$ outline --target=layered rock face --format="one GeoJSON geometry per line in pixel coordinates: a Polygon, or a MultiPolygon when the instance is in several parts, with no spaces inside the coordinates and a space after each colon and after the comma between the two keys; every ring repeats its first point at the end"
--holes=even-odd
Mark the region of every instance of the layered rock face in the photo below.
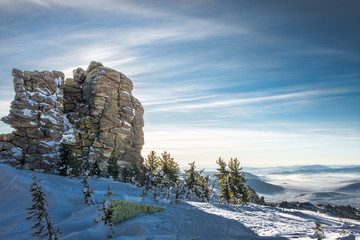
{"type": "Polygon", "coordinates": [[[14,69],[12,74],[14,77],[15,98],[11,104],[10,114],[1,120],[9,124],[16,130],[12,134],[0,135],[0,157],[7,160],[7,162],[13,165],[20,165],[27,169],[33,169],[37,170],[54,168],[54,163],[53,159],[57,152],[56,145],[62,138],[62,134],[64,129],[63,110],[63,92],[64,74],[56,71],[32,72],[27,71],[23,72],[19,70],[14,69]]]}
{"type": "Polygon", "coordinates": [[[101,167],[105,168],[107,160],[113,150],[120,160],[118,164],[123,165],[137,164],[140,168],[143,161],[141,150],[144,143],[143,134],[143,128],[144,124],[143,117],[144,110],[140,102],[132,95],[133,83],[124,74],[105,67],[100,63],[92,62],[86,71],[80,68],[73,71],[73,78],[67,78],[64,84],[64,74],[56,71],[50,72],[23,72],[19,70],[13,70],[15,93],[15,98],[11,105],[10,115],[1,119],[16,129],[12,134],[0,135],[0,158],[11,164],[26,169],[51,172],[55,169],[59,159],[57,146],[62,142],[68,143],[79,158],[91,162],[98,161],[101,167]]]}

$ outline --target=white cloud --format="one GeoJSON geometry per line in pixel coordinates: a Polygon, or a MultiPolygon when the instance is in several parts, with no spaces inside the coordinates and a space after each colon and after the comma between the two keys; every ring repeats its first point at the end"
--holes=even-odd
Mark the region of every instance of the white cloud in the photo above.
{"type": "MultiPolygon", "coordinates": [[[[273,93],[279,91],[279,89],[275,89],[270,92],[257,92],[242,94],[230,95],[232,94],[222,94],[216,95],[212,97],[206,98],[202,98],[210,101],[202,102],[196,102],[182,103],[179,101],[170,108],[164,100],[164,106],[160,107],[154,107],[149,111],[176,111],[185,112],[203,110],[223,108],[233,108],[240,105],[243,106],[243,105],[260,104],[258,103],[267,104],[277,104],[282,103],[290,107],[296,105],[293,103],[315,103],[325,97],[334,95],[358,92],[360,91],[360,89],[356,88],[336,88],[332,89],[326,89],[310,90],[294,92],[282,94],[278,94],[274,95],[273,93]],[[257,95],[257,97],[246,97],[246,95],[257,95]]],[[[267,107],[264,104],[263,107],[267,107]]]]}

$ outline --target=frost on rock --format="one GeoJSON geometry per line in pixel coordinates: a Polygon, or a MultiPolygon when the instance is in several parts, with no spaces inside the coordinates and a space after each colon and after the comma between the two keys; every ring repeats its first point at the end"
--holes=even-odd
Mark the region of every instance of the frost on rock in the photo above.
{"type": "MultiPolygon", "coordinates": [[[[101,168],[106,167],[107,158],[114,148],[122,163],[130,165],[135,164],[139,166],[142,165],[141,149],[144,143],[143,136],[143,128],[144,124],[143,117],[144,110],[140,102],[132,95],[133,83],[124,74],[108,68],[97,62],[91,62],[87,70],[78,68],[73,71],[73,78],[65,78],[63,73],[55,71],[27,71],[13,70],[15,97],[12,103],[9,115],[1,119],[16,130],[11,134],[0,135],[0,143],[9,143],[21,150],[22,156],[18,161],[21,168],[49,172],[53,172],[58,162],[57,146],[62,142],[68,143],[78,157],[91,162],[98,161],[101,168]]],[[[0,149],[2,155],[11,157],[10,151],[0,149]]]]}
{"type": "Polygon", "coordinates": [[[40,118],[43,119],[47,119],[53,123],[53,124],[57,124],[57,121],[52,117],[48,115],[41,114],[40,118]]]}
{"type": "Polygon", "coordinates": [[[31,110],[27,109],[23,109],[22,112],[23,110],[23,115],[26,116],[27,116],[31,117],[32,115],[32,114],[31,110]]]}

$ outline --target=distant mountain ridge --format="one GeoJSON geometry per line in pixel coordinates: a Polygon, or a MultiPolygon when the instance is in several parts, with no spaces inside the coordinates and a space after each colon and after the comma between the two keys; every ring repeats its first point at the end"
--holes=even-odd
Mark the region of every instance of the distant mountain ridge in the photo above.
{"type": "Polygon", "coordinates": [[[360,176],[360,165],[350,165],[341,167],[339,166],[333,167],[322,165],[305,165],[303,166],[293,166],[292,165],[291,170],[286,170],[286,167],[280,167],[284,169],[279,169],[272,171],[268,172],[271,174],[303,174],[324,173],[359,173],[360,176]]]}

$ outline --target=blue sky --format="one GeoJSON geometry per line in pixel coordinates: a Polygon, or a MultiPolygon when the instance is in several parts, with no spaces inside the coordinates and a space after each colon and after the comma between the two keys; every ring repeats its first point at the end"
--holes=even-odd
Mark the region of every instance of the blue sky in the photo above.
{"type": "MultiPolygon", "coordinates": [[[[153,149],[159,153],[167,149],[182,166],[195,160],[198,166],[212,168],[220,155],[224,158],[238,157],[244,166],[267,165],[320,164],[360,164],[360,2],[355,0],[339,1],[285,1],[269,0],[265,1],[193,0],[125,1],[107,0],[103,1],[87,0],[70,1],[66,0],[0,0],[0,117],[7,115],[14,94],[12,84],[11,69],[16,68],[24,70],[59,70],[72,78],[72,70],[79,66],[85,68],[93,59],[122,72],[132,79],[135,87],[134,94],[143,104],[145,109],[145,137],[144,156],[153,149]]],[[[9,129],[1,122],[1,133],[9,129]]]]}

